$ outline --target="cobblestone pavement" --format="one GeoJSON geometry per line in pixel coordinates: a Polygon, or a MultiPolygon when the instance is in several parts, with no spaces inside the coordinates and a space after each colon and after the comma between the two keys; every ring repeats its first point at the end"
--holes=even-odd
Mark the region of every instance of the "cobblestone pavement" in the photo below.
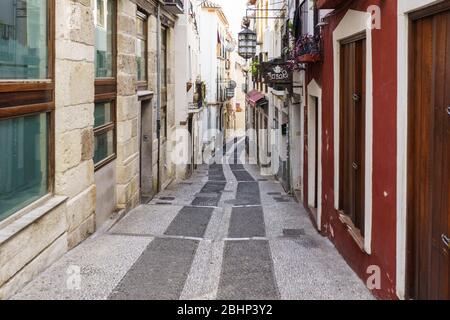
{"type": "Polygon", "coordinates": [[[262,177],[255,165],[242,164],[244,138],[236,138],[228,143],[225,152],[218,154],[223,161],[214,164],[200,166],[189,180],[172,185],[148,203],[133,210],[107,231],[96,234],[68,253],[19,292],[13,299],[374,299],[370,293],[328,240],[317,233],[303,208],[284,192],[280,184],[271,177],[262,177]]]}

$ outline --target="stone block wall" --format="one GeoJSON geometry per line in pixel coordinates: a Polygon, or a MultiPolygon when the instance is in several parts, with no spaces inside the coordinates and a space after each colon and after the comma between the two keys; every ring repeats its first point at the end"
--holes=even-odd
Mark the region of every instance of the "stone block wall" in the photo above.
{"type": "Polygon", "coordinates": [[[72,248],[90,235],[95,230],[95,200],[96,190],[94,181],[93,145],[94,103],[94,29],[93,12],[90,0],[56,0],[55,76],[55,195],[68,196],[66,216],[68,249],[72,248]]]}
{"type": "MultiPolygon", "coordinates": [[[[12,223],[0,228],[0,299],[10,297],[69,250],[75,247],[96,230],[96,188],[93,156],[94,152],[94,143],[95,47],[95,32],[93,10],[94,0],[55,0],[55,110],[53,114],[55,159],[53,192],[42,199],[30,212],[18,217],[12,223]]],[[[140,132],[140,107],[136,91],[136,4],[129,0],[117,0],[117,96],[116,107],[117,129],[117,150],[115,187],[117,192],[117,208],[129,210],[140,204],[140,158],[139,154],[140,132]]],[[[155,129],[153,135],[153,169],[155,178],[158,165],[161,171],[161,184],[163,188],[171,181],[175,174],[175,167],[170,160],[174,142],[170,140],[171,132],[176,128],[174,93],[175,88],[174,59],[174,31],[172,27],[169,32],[168,57],[168,89],[167,128],[168,138],[163,146],[160,163],[157,163],[158,145],[155,129]]],[[[149,89],[157,94],[156,41],[157,21],[155,16],[148,16],[148,59],[149,89]]],[[[153,127],[156,128],[156,97],[152,101],[153,113],[153,127]]]]}
{"type": "Polygon", "coordinates": [[[13,295],[28,282],[58,259],[69,249],[74,247],[95,231],[95,206],[96,188],[94,182],[93,148],[94,140],[93,130],[94,118],[94,28],[91,0],[55,0],[55,109],[52,120],[54,124],[54,144],[55,152],[53,193],[43,198],[38,204],[32,205],[29,212],[18,217],[0,229],[0,299],[5,299],[13,295]]]}
{"type": "Polygon", "coordinates": [[[139,150],[139,106],[136,91],[136,18],[137,6],[129,0],[118,0],[117,13],[117,203],[118,208],[128,210],[138,205],[140,200],[139,183],[139,167],[140,163],[139,150]]]}
{"type": "Polygon", "coordinates": [[[158,186],[157,184],[158,166],[158,141],[156,129],[157,109],[157,83],[158,79],[157,66],[157,17],[153,15],[148,17],[147,27],[148,41],[148,67],[148,85],[149,89],[155,93],[151,104],[153,109],[152,122],[153,129],[152,144],[153,148],[152,153],[152,168],[153,186],[153,190],[157,190],[158,186]]]}

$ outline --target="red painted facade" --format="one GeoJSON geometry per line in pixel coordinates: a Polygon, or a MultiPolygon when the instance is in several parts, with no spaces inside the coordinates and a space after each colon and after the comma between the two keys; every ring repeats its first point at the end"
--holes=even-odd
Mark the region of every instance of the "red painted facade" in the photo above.
{"type": "MultiPolygon", "coordinates": [[[[317,4],[336,8],[333,14],[325,19],[328,24],[322,28],[323,42],[323,62],[309,65],[306,74],[306,85],[314,78],[322,89],[322,203],[322,231],[335,245],[338,250],[357,274],[365,282],[370,275],[366,269],[373,264],[381,268],[381,290],[372,290],[375,296],[382,299],[396,299],[396,162],[397,80],[397,0],[363,0],[353,1],[345,7],[349,2],[322,0],[317,4]],[[346,226],[339,219],[339,214],[334,207],[335,196],[334,183],[334,84],[333,69],[333,32],[349,9],[366,12],[369,5],[378,5],[381,9],[381,29],[372,31],[373,107],[373,128],[372,223],[371,254],[363,252],[349,233],[346,226]]],[[[308,166],[307,147],[305,138],[304,171],[304,199],[308,199],[308,187],[307,170],[308,166]]],[[[308,206],[306,200],[304,206],[308,206]]],[[[305,117],[305,128],[307,128],[305,117]]]]}

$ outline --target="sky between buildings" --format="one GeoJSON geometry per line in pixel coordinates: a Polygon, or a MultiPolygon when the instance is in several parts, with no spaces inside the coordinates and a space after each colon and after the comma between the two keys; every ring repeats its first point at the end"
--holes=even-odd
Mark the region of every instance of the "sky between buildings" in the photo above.
{"type": "Polygon", "coordinates": [[[221,5],[226,15],[230,25],[230,29],[234,37],[237,41],[237,35],[241,30],[241,23],[242,19],[245,15],[246,11],[247,0],[211,0],[216,3],[221,5]]]}

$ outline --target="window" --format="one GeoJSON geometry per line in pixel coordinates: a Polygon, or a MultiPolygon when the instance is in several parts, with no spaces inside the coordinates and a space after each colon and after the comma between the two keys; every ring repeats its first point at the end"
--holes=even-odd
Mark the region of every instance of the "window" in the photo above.
{"type": "Polygon", "coordinates": [[[94,162],[96,166],[105,162],[106,162],[115,156],[115,117],[114,119],[115,111],[114,102],[109,101],[107,102],[99,102],[95,103],[94,114],[94,162]]]}
{"type": "Polygon", "coordinates": [[[167,136],[167,108],[168,107],[164,106],[161,109],[161,113],[160,118],[161,116],[160,132],[161,138],[166,138],[167,136]]]}
{"type": "Polygon", "coordinates": [[[2,0],[0,6],[0,79],[45,79],[49,77],[48,48],[48,25],[47,21],[48,7],[47,1],[37,0],[25,0],[21,1],[11,0],[2,0]]]}
{"type": "Polygon", "coordinates": [[[116,156],[116,101],[117,91],[115,67],[116,47],[115,39],[116,2],[112,0],[96,0],[94,9],[95,25],[95,68],[96,72],[95,89],[94,126],[94,162],[96,170],[114,160],[116,156]]]}
{"type": "Polygon", "coordinates": [[[95,25],[95,62],[96,78],[106,78],[114,76],[113,64],[114,50],[113,40],[115,11],[114,6],[114,1],[110,0],[96,0],[94,9],[95,25]]]}
{"type": "Polygon", "coordinates": [[[137,31],[136,51],[137,73],[137,82],[143,84],[143,87],[146,87],[147,79],[147,20],[147,16],[139,11],[138,11],[136,23],[137,31]]]}
{"type": "Polygon", "coordinates": [[[39,114],[0,120],[0,143],[2,150],[0,154],[0,181],[3,181],[0,185],[0,221],[6,218],[22,208],[44,196],[48,191],[48,128],[49,122],[47,113],[39,114]]]}
{"type": "Polygon", "coordinates": [[[167,28],[163,27],[161,29],[161,61],[162,65],[161,72],[161,83],[163,88],[167,87],[167,36],[168,38],[167,32],[167,28]]]}
{"type": "Polygon", "coordinates": [[[54,36],[49,33],[53,24],[53,15],[51,1],[39,0],[3,0],[0,4],[0,81],[0,139],[1,150],[0,155],[0,221],[4,220],[34,202],[40,199],[51,191],[53,184],[53,177],[50,169],[53,163],[53,148],[50,142],[54,106],[53,97],[53,54],[52,49],[54,36]],[[49,81],[35,81],[44,79],[49,81]]]}
{"type": "Polygon", "coordinates": [[[304,0],[302,4],[300,6],[300,32],[299,34],[300,36],[307,35],[309,34],[308,29],[308,23],[309,7],[308,0],[304,0]]]}
{"type": "Polygon", "coordinates": [[[161,26],[161,61],[162,65],[161,70],[161,100],[160,123],[160,138],[167,138],[167,101],[168,67],[167,49],[168,41],[168,33],[167,28],[161,26]]]}

